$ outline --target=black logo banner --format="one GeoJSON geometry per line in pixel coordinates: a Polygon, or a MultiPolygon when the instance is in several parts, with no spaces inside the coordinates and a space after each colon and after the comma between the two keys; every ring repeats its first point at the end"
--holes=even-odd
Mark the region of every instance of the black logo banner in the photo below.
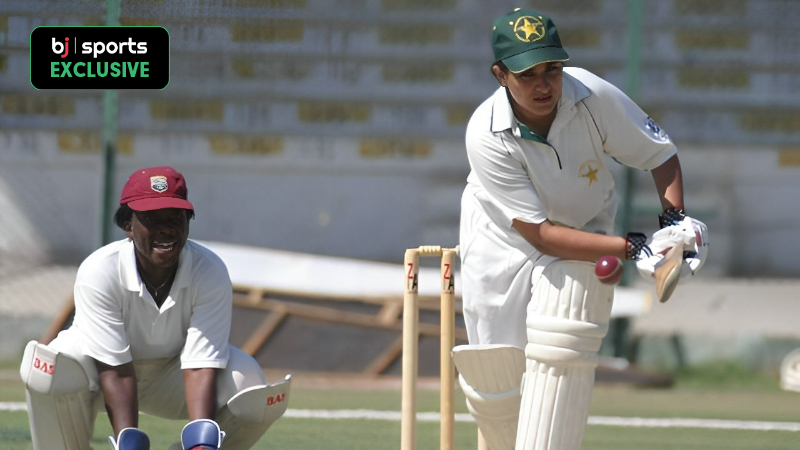
{"type": "Polygon", "coordinates": [[[32,30],[30,40],[30,58],[31,84],[38,89],[107,89],[118,90],[163,89],[169,84],[170,43],[168,31],[161,27],[56,27],[42,26],[32,30]]]}

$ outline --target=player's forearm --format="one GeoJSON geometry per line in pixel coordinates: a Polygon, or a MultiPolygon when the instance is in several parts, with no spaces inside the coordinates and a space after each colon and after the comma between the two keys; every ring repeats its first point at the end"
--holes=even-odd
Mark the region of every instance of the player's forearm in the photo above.
{"type": "Polygon", "coordinates": [[[673,208],[684,210],[684,204],[682,174],[681,167],[677,153],[660,166],[651,171],[652,175],[661,203],[662,209],[673,208]]]}
{"type": "Polygon", "coordinates": [[[190,420],[203,419],[213,419],[216,411],[216,369],[210,368],[204,368],[200,369],[183,369],[187,407],[190,420]]]}
{"type": "Polygon", "coordinates": [[[130,427],[138,427],[138,397],[135,373],[132,362],[117,366],[110,366],[96,361],[101,389],[103,393],[106,410],[116,437],[122,429],[130,427]]]}
{"type": "Polygon", "coordinates": [[[602,256],[611,255],[626,259],[626,245],[625,238],[617,236],[610,236],[592,233],[567,227],[555,225],[548,221],[538,224],[533,224],[517,220],[513,220],[513,226],[524,238],[541,252],[545,254],[563,259],[594,262],[602,256]]]}

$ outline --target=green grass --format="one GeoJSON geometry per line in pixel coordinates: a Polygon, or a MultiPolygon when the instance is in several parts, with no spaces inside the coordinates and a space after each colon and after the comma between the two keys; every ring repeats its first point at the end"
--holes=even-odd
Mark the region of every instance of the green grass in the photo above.
{"type": "MultiPolygon", "coordinates": [[[[590,413],[596,416],[647,417],[658,418],[696,418],[800,422],[800,394],[781,391],[772,377],[747,372],[725,364],[717,364],[708,367],[689,369],[676,373],[676,388],[656,390],[598,386],[594,392],[590,413]]],[[[685,428],[639,428],[604,426],[588,426],[582,450],[683,450],[720,448],[729,449],[787,450],[798,448],[800,433],[772,431],[712,430],[685,428]]],[[[378,420],[332,420],[284,418],[276,423],[254,449],[311,450],[321,449],[332,450],[397,450],[400,440],[400,422],[378,420]]],[[[398,411],[401,397],[399,390],[337,390],[302,388],[294,387],[290,399],[290,409],[366,409],[398,411]]],[[[0,448],[10,450],[31,450],[27,414],[23,412],[0,412],[0,448]]],[[[183,423],[142,415],[139,426],[150,434],[153,449],[165,449],[178,439],[183,423]]],[[[438,423],[420,422],[417,429],[418,449],[438,449],[439,435],[438,423]]],[[[456,449],[476,449],[476,427],[474,423],[456,423],[456,449]]],[[[0,401],[25,401],[21,382],[11,379],[0,384],[0,401]]],[[[94,449],[110,448],[106,438],[111,432],[106,415],[102,414],[98,418],[92,445],[94,449]]],[[[418,401],[420,411],[438,411],[438,391],[420,389],[418,401]]],[[[462,393],[456,392],[456,412],[466,412],[462,393]]]]}
{"type": "Polygon", "coordinates": [[[740,391],[744,390],[758,392],[779,392],[779,374],[769,374],[747,369],[737,362],[727,361],[718,361],[691,366],[678,370],[674,373],[677,388],[684,389],[719,390],[717,391],[733,390],[740,391]]]}
{"type": "Polygon", "coordinates": [[[797,448],[799,437],[797,433],[771,431],[767,432],[759,431],[685,429],[632,428],[588,426],[581,450],[707,450],[714,449],[737,450],[788,450],[797,448]]]}
{"type": "Polygon", "coordinates": [[[613,388],[599,388],[594,390],[590,412],[592,415],[634,417],[721,419],[734,420],[775,421],[800,422],[800,394],[784,392],[764,392],[704,391],[673,389],[669,390],[637,390],[613,388]]]}
{"type": "Polygon", "coordinates": [[[10,450],[29,450],[32,448],[27,413],[23,412],[14,412],[0,411],[0,447],[10,450]]]}
{"type": "Polygon", "coordinates": [[[21,382],[14,380],[11,381],[7,380],[3,380],[0,383],[0,401],[11,402],[21,402],[25,401],[25,392],[21,382]]]}

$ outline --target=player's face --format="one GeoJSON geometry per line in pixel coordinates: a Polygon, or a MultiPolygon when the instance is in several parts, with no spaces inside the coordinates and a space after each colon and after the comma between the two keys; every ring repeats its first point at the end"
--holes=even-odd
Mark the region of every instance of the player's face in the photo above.
{"type": "Polygon", "coordinates": [[[178,261],[180,253],[188,238],[189,230],[189,220],[184,209],[170,208],[144,212],[134,211],[131,221],[125,229],[127,235],[134,243],[139,261],[143,264],[150,266],[154,269],[161,269],[173,267],[178,261]]]}
{"type": "Polygon", "coordinates": [[[524,122],[528,120],[534,121],[550,120],[554,119],[562,92],[563,62],[548,62],[539,64],[523,72],[517,73],[500,71],[502,78],[498,78],[502,85],[507,87],[513,100],[516,104],[515,113],[523,117],[517,117],[524,122]]]}

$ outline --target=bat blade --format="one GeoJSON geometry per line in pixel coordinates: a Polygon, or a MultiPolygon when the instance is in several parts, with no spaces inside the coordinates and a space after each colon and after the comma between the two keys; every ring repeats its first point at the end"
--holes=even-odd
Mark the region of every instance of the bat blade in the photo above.
{"type": "Polygon", "coordinates": [[[654,272],[656,292],[659,302],[664,303],[669,299],[678,283],[683,259],[683,250],[682,245],[677,244],[668,250],[664,258],[655,265],[654,272]]]}

